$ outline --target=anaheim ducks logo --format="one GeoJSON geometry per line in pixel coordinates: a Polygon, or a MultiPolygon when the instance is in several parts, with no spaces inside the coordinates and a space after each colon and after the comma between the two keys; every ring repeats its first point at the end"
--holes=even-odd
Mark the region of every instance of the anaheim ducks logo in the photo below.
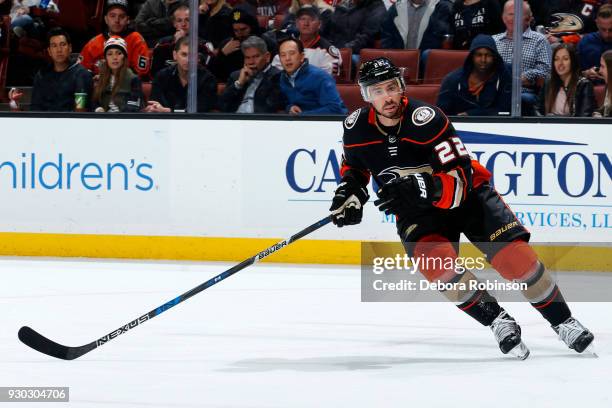
{"type": "Polygon", "coordinates": [[[395,166],[389,167],[381,171],[377,176],[377,180],[381,181],[386,184],[394,180],[408,175],[426,172],[431,174],[433,171],[432,167],[428,165],[422,165],[424,166],[412,167],[401,167],[395,166]]]}
{"type": "Polygon", "coordinates": [[[551,16],[551,23],[550,27],[547,27],[547,32],[551,34],[559,35],[564,34],[568,34],[580,32],[583,28],[584,24],[582,20],[579,16],[573,14],[565,13],[556,13],[551,16]]]}
{"type": "Polygon", "coordinates": [[[346,129],[351,129],[355,124],[356,123],[360,113],[361,109],[362,108],[359,108],[348,116],[345,120],[344,123],[346,129]]]}
{"type": "Polygon", "coordinates": [[[412,115],[412,122],[417,126],[422,126],[430,122],[435,116],[435,112],[432,108],[425,106],[417,108],[412,115]]]}

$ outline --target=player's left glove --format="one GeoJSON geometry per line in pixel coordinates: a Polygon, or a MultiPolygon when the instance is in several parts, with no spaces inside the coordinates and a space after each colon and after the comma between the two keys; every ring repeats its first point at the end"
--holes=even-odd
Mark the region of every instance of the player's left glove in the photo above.
{"type": "Polygon", "coordinates": [[[360,185],[357,181],[352,178],[346,178],[337,188],[330,209],[333,223],[339,227],[346,225],[354,225],[361,222],[363,213],[363,205],[369,200],[369,195],[365,186],[360,185]]]}
{"type": "Polygon", "coordinates": [[[441,191],[432,175],[428,173],[416,173],[396,179],[386,184],[379,190],[377,194],[379,198],[373,203],[378,206],[380,211],[384,211],[386,215],[393,214],[400,214],[404,211],[409,211],[418,208],[427,208],[431,207],[433,202],[439,200],[441,191]]]}

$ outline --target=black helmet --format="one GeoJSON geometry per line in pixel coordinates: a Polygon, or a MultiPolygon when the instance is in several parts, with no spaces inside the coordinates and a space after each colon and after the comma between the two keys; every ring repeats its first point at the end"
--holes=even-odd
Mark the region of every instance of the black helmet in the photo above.
{"type": "Polygon", "coordinates": [[[364,62],[361,66],[359,73],[358,84],[359,84],[362,96],[365,101],[369,100],[367,89],[367,87],[378,83],[394,79],[397,80],[403,92],[405,88],[405,82],[401,70],[397,67],[386,57],[380,57],[364,62]]]}
{"type": "Polygon", "coordinates": [[[387,57],[380,57],[364,62],[359,71],[359,77],[358,82],[360,86],[368,86],[380,82],[396,78],[403,78],[400,69],[395,66],[387,57]]]}

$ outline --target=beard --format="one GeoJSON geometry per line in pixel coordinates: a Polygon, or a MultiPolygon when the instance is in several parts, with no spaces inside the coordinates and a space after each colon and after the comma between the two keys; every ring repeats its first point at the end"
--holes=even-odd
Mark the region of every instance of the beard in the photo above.
{"type": "Polygon", "coordinates": [[[382,108],[383,110],[381,111],[376,110],[377,114],[386,118],[391,119],[397,119],[401,117],[403,112],[402,113],[401,103],[395,103],[391,102],[393,103],[385,103],[382,108]],[[396,107],[396,110],[392,113],[385,113],[384,109],[388,107],[396,107]]]}

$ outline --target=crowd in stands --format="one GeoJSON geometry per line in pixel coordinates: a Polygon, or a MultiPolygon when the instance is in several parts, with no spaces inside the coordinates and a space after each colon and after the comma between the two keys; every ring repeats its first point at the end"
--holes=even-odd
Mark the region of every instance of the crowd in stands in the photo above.
{"type": "Polygon", "coordinates": [[[408,95],[434,102],[449,115],[484,116],[510,115],[512,88],[515,1],[522,2],[521,100],[523,116],[612,117],[612,0],[200,0],[197,17],[191,15],[187,0],[0,0],[0,102],[15,110],[70,112],[186,112],[189,77],[190,22],[197,18],[197,112],[260,113],[284,113],[292,115],[346,114],[362,104],[355,76],[364,59],[385,55],[404,69],[408,95]]]}

